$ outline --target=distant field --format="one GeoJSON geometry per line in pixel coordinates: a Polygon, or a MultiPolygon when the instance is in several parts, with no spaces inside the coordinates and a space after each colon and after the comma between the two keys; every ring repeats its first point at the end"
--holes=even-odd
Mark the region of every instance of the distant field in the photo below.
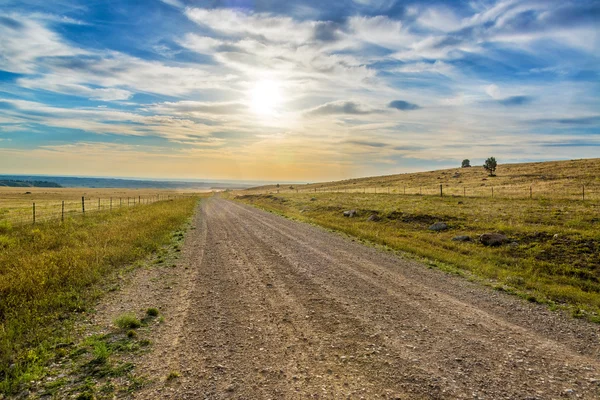
{"type": "MultiPolygon", "coordinates": [[[[180,231],[195,209],[198,197],[190,196],[141,206],[117,209],[110,213],[94,213],[85,218],[69,218],[63,223],[54,222],[14,227],[0,222],[0,396],[22,391],[25,384],[43,377],[45,367],[61,350],[61,344],[70,343],[73,338],[72,323],[74,316],[88,309],[101,294],[107,290],[106,284],[134,263],[161,249],[165,245],[174,244],[184,236],[180,231]]],[[[81,191],[74,190],[48,191],[39,190],[34,196],[37,201],[55,201],[66,196],[81,196],[81,191]]],[[[132,192],[93,191],[85,194],[100,196],[115,195],[132,196],[132,192]]],[[[22,201],[19,193],[14,192],[13,204],[22,201]]],[[[134,192],[139,195],[152,193],[134,192]]]]}
{"type": "MultiPolygon", "coordinates": [[[[313,223],[363,239],[422,257],[457,271],[468,271],[499,289],[519,293],[531,301],[548,303],[553,308],[567,307],[577,316],[600,322],[600,201],[568,199],[553,195],[548,186],[548,196],[521,199],[506,197],[470,197],[399,195],[380,190],[377,194],[370,192],[298,192],[290,190],[272,194],[261,194],[256,190],[240,191],[236,193],[238,200],[300,220],[313,223]],[[488,247],[478,242],[478,236],[491,231],[507,235],[511,243],[496,247],[488,247]],[[429,230],[429,226],[438,221],[448,223],[449,230],[437,232],[429,230]],[[451,239],[460,235],[468,235],[472,242],[458,242],[451,239]],[[357,217],[349,218],[342,215],[345,210],[357,210],[357,217]],[[367,221],[372,214],[377,221],[367,221]]],[[[397,194],[398,182],[414,180],[422,183],[453,173],[454,170],[357,180],[357,185],[370,184],[371,189],[393,183],[397,194]]],[[[597,170],[591,170],[599,165],[599,159],[575,163],[589,166],[570,178],[578,182],[597,183],[597,170]]],[[[531,181],[516,179],[515,166],[510,179],[500,170],[498,180],[506,183],[504,189],[509,192],[511,180],[518,186],[531,181]]],[[[331,189],[348,187],[352,181],[323,184],[323,188],[331,189]]],[[[465,172],[473,181],[476,175],[485,176],[482,172],[472,168],[465,172]]],[[[562,164],[562,170],[567,170],[568,162],[562,164]]],[[[535,164],[526,168],[531,174],[535,164]]],[[[321,184],[314,184],[312,188],[321,188],[321,184]]]]}
{"type": "Polygon", "coordinates": [[[548,198],[581,199],[585,193],[585,198],[600,200],[600,158],[578,160],[515,164],[499,164],[495,177],[490,177],[486,171],[480,166],[414,173],[362,178],[302,185],[281,184],[279,188],[273,185],[254,188],[254,193],[277,192],[297,192],[334,191],[353,192],[410,194],[439,195],[441,184],[445,196],[462,196],[520,198],[548,198]]]}
{"type": "Polygon", "coordinates": [[[82,196],[85,197],[85,206],[86,212],[115,209],[129,205],[152,202],[158,199],[166,199],[184,195],[192,195],[195,191],[188,190],[133,189],[107,189],[71,188],[0,187],[0,222],[7,221],[14,225],[33,222],[33,203],[35,203],[36,211],[36,222],[52,219],[60,219],[63,210],[61,201],[65,202],[64,211],[66,217],[82,214],[82,196]]]}
{"type": "Polygon", "coordinates": [[[34,180],[32,181],[20,180],[0,179],[0,187],[31,187],[54,188],[59,188],[62,186],[54,182],[34,180]]]}

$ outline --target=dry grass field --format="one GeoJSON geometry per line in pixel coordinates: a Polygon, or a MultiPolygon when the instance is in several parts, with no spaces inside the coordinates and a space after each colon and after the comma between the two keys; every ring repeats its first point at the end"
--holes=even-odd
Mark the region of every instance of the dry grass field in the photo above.
{"type": "Polygon", "coordinates": [[[281,184],[279,189],[273,185],[255,188],[255,193],[268,191],[273,192],[297,192],[333,191],[379,193],[410,194],[439,195],[442,184],[444,195],[488,197],[495,197],[520,198],[544,198],[581,199],[584,185],[586,199],[600,200],[600,158],[579,160],[513,164],[499,164],[494,177],[490,177],[486,171],[480,166],[384,176],[352,179],[340,181],[298,185],[281,184]]]}
{"type": "MultiPolygon", "coordinates": [[[[41,222],[34,225],[13,226],[9,223],[0,223],[0,396],[22,391],[22,384],[39,379],[48,363],[61,351],[63,344],[72,341],[72,323],[75,316],[88,309],[100,295],[110,289],[106,285],[128,268],[167,245],[172,244],[183,237],[182,229],[196,207],[198,197],[192,195],[140,206],[115,209],[110,212],[86,214],[84,219],[80,215],[60,221],[41,222]]],[[[71,196],[74,200],[83,194],[97,197],[128,195],[150,196],[157,193],[131,191],[111,192],[107,190],[84,191],[72,189],[33,189],[31,197],[37,201],[51,204],[71,196]]],[[[29,201],[21,191],[5,190],[3,204],[16,207],[29,201]]]]}
{"type": "Polygon", "coordinates": [[[191,194],[195,192],[182,190],[183,191],[148,189],[121,189],[103,188],[99,189],[81,188],[28,188],[0,187],[0,224],[7,221],[12,225],[24,224],[33,222],[33,203],[35,203],[37,222],[62,218],[64,200],[64,216],[73,216],[82,213],[82,197],[85,197],[85,212],[92,212],[119,208],[133,205],[150,203],[160,199],[167,199],[191,194]]]}
{"type": "Polygon", "coordinates": [[[343,232],[349,235],[421,257],[434,265],[479,279],[499,289],[519,294],[531,301],[547,303],[553,308],[567,308],[576,316],[600,322],[600,196],[586,196],[586,200],[577,199],[574,188],[584,184],[597,189],[600,167],[600,159],[500,166],[495,177],[488,177],[479,167],[369,178],[309,185],[307,191],[267,189],[241,191],[236,193],[238,200],[293,218],[343,232]],[[398,195],[398,188],[405,183],[410,187],[431,185],[435,182],[450,182],[455,181],[473,185],[476,181],[488,186],[492,181],[500,193],[521,193],[532,184],[545,194],[532,197],[499,196],[462,197],[462,193],[439,197],[439,183],[436,195],[398,195]],[[500,233],[508,236],[509,242],[497,247],[486,246],[479,242],[479,234],[500,233]],[[437,232],[428,229],[434,222],[445,222],[449,229],[437,232]],[[460,235],[468,236],[471,241],[463,242],[451,240],[460,235]],[[344,217],[342,212],[356,209],[356,217],[344,217]],[[573,193],[571,198],[563,196],[569,183],[573,193]],[[462,175],[458,178],[451,178],[457,172],[462,175]]]}

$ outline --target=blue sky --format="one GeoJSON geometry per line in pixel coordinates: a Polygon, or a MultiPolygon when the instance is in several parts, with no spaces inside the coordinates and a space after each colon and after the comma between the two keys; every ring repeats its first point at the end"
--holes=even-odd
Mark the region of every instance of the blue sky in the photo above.
{"type": "Polygon", "coordinates": [[[476,164],[493,155],[502,163],[600,156],[600,1],[505,0],[441,1],[356,0],[326,2],[313,0],[297,1],[224,0],[220,1],[150,0],[138,1],[0,0],[0,172],[9,173],[194,178],[314,181],[459,166],[464,157],[476,164]]]}

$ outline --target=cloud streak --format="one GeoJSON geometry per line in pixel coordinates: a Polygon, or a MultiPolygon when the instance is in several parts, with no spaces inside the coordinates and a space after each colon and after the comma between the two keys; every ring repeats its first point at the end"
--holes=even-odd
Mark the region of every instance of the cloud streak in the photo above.
{"type": "Polygon", "coordinates": [[[408,111],[417,110],[421,108],[421,107],[416,104],[407,101],[401,100],[392,100],[388,105],[389,108],[391,108],[403,111],[408,111]]]}
{"type": "Polygon", "coordinates": [[[311,116],[345,115],[366,115],[379,113],[383,110],[373,108],[357,102],[351,101],[337,101],[318,106],[306,112],[306,115],[311,116]]]}

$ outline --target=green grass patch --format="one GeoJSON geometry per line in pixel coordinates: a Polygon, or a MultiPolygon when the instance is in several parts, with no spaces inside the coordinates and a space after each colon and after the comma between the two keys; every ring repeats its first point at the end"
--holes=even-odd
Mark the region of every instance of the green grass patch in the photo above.
{"type": "Polygon", "coordinates": [[[89,336],[73,348],[79,355],[70,362],[59,356],[55,359],[63,364],[69,364],[68,368],[63,367],[51,369],[49,373],[49,377],[63,376],[67,372],[68,378],[61,378],[57,377],[55,381],[41,382],[37,388],[39,393],[50,394],[57,398],[74,398],[90,396],[95,399],[105,399],[114,398],[111,393],[120,392],[130,392],[142,382],[141,377],[134,375],[134,364],[123,359],[125,355],[135,353],[145,348],[141,340],[137,340],[137,335],[133,338],[128,336],[121,331],[115,331],[108,334],[99,334],[89,336]]]}
{"type": "Polygon", "coordinates": [[[152,308],[148,308],[146,311],[147,316],[154,317],[158,316],[159,314],[159,310],[157,308],[151,307],[152,308]]]}
{"type": "Polygon", "coordinates": [[[114,325],[124,330],[131,329],[136,329],[142,326],[141,322],[134,314],[130,313],[126,313],[121,315],[114,320],[114,325]]]}
{"type": "MultiPolygon", "coordinates": [[[[133,265],[172,242],[174,232],[180,230],[192,214],[197,202],[197,198],[184,198],[166,202],[160,202],[140,207],[117,209],[110,213],[94,214],[67,220],[63,223],[53,222],[15,228],[4,223],[0,228],[0,393],[10,394],[19,390],[24,383],[37,380],[43,376],[45,366],[58,354],[57,344],[70,341],[72,322],[76,314],[87,310],[94,300],[108,289],[107,284],[117,273],[126,271],[133,265]]],[[[102,360],[103,348],[98,346],[96,359],[102,360]]]]}

